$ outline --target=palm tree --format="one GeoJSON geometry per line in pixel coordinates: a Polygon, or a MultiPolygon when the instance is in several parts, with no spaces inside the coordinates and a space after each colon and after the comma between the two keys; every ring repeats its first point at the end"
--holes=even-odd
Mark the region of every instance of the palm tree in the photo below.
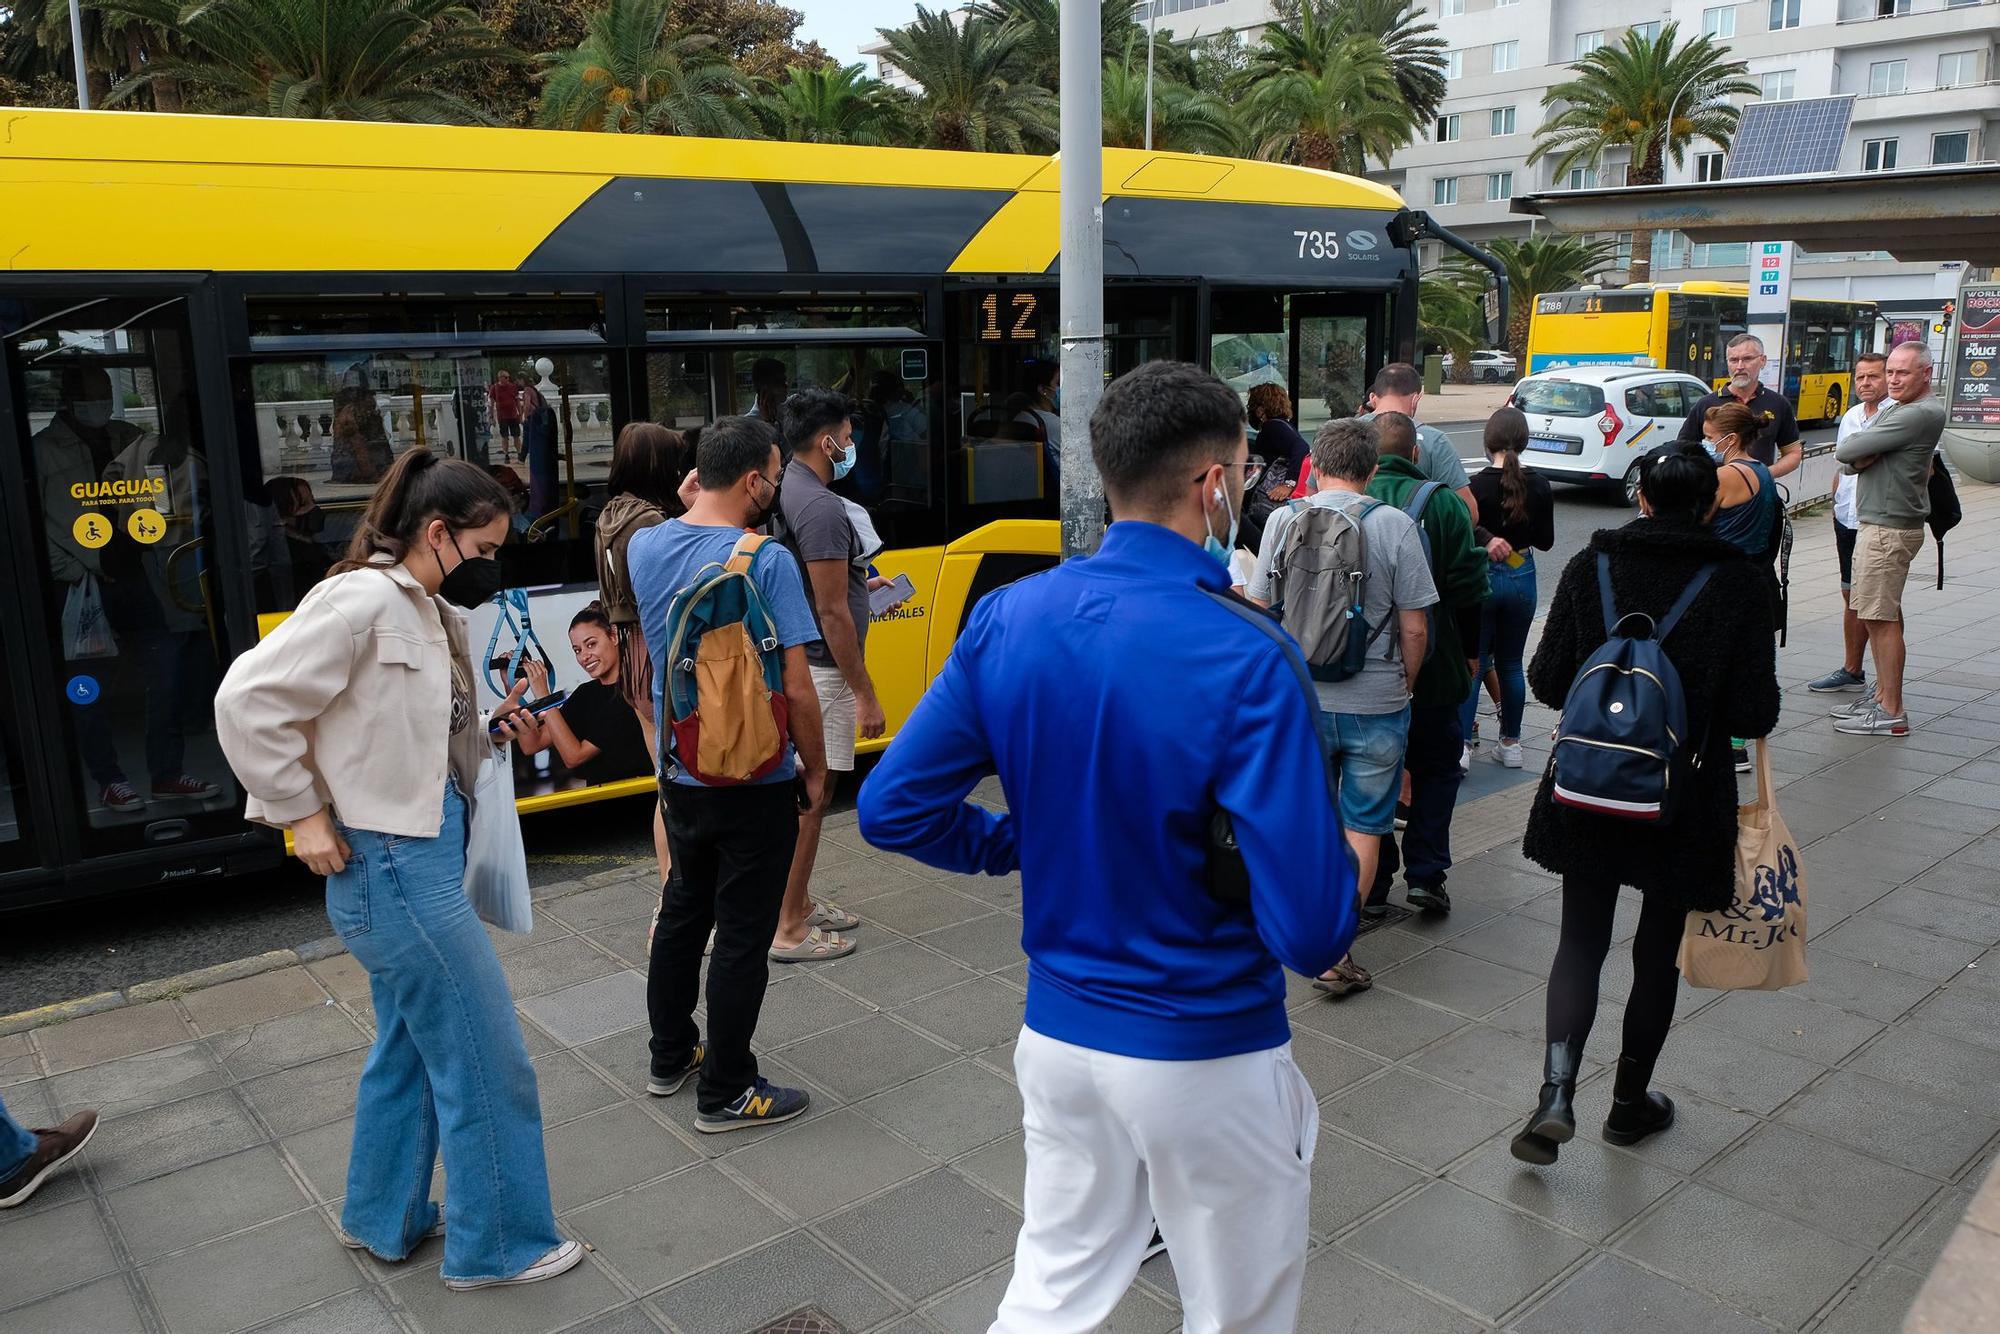
{"type": "Polygon", "coordinates": [[[842,67],[788,68],[786,80],[757,97],[756,112],[773,138],[796,142],[843,144],[888,145],[904,141],[908,110],[891,88],[866,75],[863,65],[842,67]]]}
{"type": "MultiPolygon", "coordinates": [[[[1161,77],[1156,69],[1153,90],[1153,147],[1164,151],[1234,155],[1242,151],[1246,132],[1226,103],[1214,95],[1198,92],[1179,81],[1161,77]]],[[[1103,142],[1108,147],[1143,148],[1146,140],[1147,74],[1143,40],[1129,41],[1121,57],[1106,60],[1102,76],[1103,142]]]]}
{"type": "MultiPolygon", "coordinates": [[[[1020,56],[1030,77],[1052,92],[1058,91],[1059,49],[1058,0],[978,0],[970,6],[970,14],[1004,26],[1013,26],[1020,34],[1020,56]]],[[[1104,0],[1100,7],[1100,51],[1107,54],[1123,49],[1129,36],[1139,29],[1133,18],[1134,6],[1127,0],[1104,0]]]]}
{"type": "Polygon", "coordinates": [[[920,139],[926,146],[959,151],[1026,151],[1035,146],[1053,146],[1057,141],[1055,94],[1033,80],[1024,55],[1025,28],[1015,23],[1000,23],[976,13],[966,16],[962,25],[948,13],[918,6],[916,21],[903,28],[878,30],[888,43],[885,57],[923,90],[914,112],[920,139]]]}
{"type": "Polygon", "coordinates": [[[1322,53],[1316,69],[1297,68],[1261,74],[1253,80],[1243,109],[1257,139],[1256,155],[1269,159],[1288,159],[1308,167],[1360,174],[1371,157],[1385,164],[1394,151],[1410,143],[1416,130],[1408,109],[1398,93],[1388,56],[1373,38],[1350,37],[1322,53]]]}
{"type": "Polygon", "coordinates": [[[1351,39],[1367,39],[1379,47],[1389,64],[1397,96],[1406,109],[1413,131],[1429,124],[1445,95],[1444,60],[1447,43],[1407,0],[1282,0],[1277,21],[1266,27],[1248,62],[1247,79],[1252,83],[1298,71],[1316,75],[1339,64],[1351,39]]]}
{"type": "MultiPolygon", "coordinates": [[[[1738,124],[1739,110],[1728,98],[1757,95],[1760,85],[1746,77],[1746,66],[1704,34],[1677,48],[1678,26],[1670,22],[1650,41],[1636,29],[1627,33],[1621,46],[1597,48],[1570,67],[1575,77],[1548,89],[1542,105],[1565,104],[1537,130],[1529,164],[1553,155],[1558,178],[1577,165],[1596,165],[1611,149],[1629,151],[1628,185],[1651,185],[1663,182],[1667,157],[1680,165],[1690,144],[1700,139],[1725,149],[1738,124]]],[[[1633,283],[1650,280],[1651,229],[1634,231],[1630,276],[1633,283]]]]}
{"type": "Polygon", "coordinates": [[[105,104],[128,102],[141,89],[172,82],[200,101],[205,109],[228,113],[284,117],[475,124],[491,119],[461,99],[436,87],[437,82],[469,65],[521,60],[469,9],[453,0],[222,0],[184,5],[175,0],[92,0],[102,14],[138,21],[153,30],[173,33],[175,46],[116,84],[105,104]]]}
{"type": "Polygon", "coordinates": [[[584,40],[570,51],[542,55],[548,69],[536,123],[547,128],[745,138],[755,133],[746,83],[734,68],[713,54],[713,36],[668,30],[669,0],[612,0],[590,19],[584,40]]]}
{"type": "Polygon", "coordinates": [[[1440,345],[1453,357],[1452,380],[1456,383],[1472,383],[1471,352],[1485,344],[1487,336],[1484,311],[1478,290],[1469,288],[1458,274],[1450,270],[1421,276],[1419,284],[1419,335],[1421,341],[1440,345]]]}
{"type": "MultiPolygon", "coordinates": [[[[1487,252],[1502,263],[1509,281],[1509,307],[1505,341],[1508,350],[1524,368],[1527,364],[1526,349],[1531,314],[1538,294],[1575,289],[1615,262],[1618,248],[1616,241],[1550,233],[1524,237],[1497,237],[1486,243],[1487,252]]],[[[1446,270],[1450,277],[1469,292],[1482,292],[1491,277],[1486,269],[1465,259],[1454,259],[1446,270]]]]}

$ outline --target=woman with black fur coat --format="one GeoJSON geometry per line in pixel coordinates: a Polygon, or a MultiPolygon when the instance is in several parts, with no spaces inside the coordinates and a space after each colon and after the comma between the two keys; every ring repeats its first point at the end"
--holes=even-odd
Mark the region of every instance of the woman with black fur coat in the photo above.
{"type": "Polygon", "coordinates": [[[1765,572],[1708,528],[1719,496],[1716,466],[1698,446],[1656,452],[1642,462],[1641,518],[1620,529],[1599,531],[1562,574],[1528,676],[1535,696],[1560,709],[1578,670],[1607,639],[1598,583],[1597,553],[1607,553],[1616,611],[1662,618],[1703,565],[1715,565],[1708,582],[1662,644],[1681,679],[1694,758],[1691,789],[1673,823],[1657,827],[1555,803],[1552,768],[1541,780],[1522,846],[1527,857],[1563,877],[1563,917],[1547,998],[1547,1051],[1540,1103],[1513,1145],[1514,1157],[1545,1166],[1574,1132],[1572,1099],[1579,1061],[1597,1009],[1599,974],[1609,946],[1620,885],[1638,888],[1644,901],[1633,948],[1634,976],[1604,1139],[1615,1144],[1633,1144],[1671,1125],[1674,1104],[1648,1086],[1672,1019],[1678,980],[1677,955],[1687,912],[1726,908],[1733,895],[1738,798],[1730,738],[1766,736],[1776,725],[1780,703],[1765,572]]]}

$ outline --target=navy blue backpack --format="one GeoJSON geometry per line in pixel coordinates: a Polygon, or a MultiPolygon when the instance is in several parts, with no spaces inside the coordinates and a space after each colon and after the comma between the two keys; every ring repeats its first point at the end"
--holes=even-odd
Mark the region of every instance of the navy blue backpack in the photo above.
{"type": "Polygon", "coordinates": [[[1708,581],[1715,565],[1703,565],[1659,623],[1643,613],[1616,614],[1608,554],[1598,553],[1597,574],[1607,639],[1579,670],[1566,697],[1552,755],[1553,798],[1558,803],[1602,815],[1657,824],[1672,823],[1689,782],[1691,765],[1684,749],[1689,739],[1686,703],[1678,673],[1661,645],[1708,581]]]}

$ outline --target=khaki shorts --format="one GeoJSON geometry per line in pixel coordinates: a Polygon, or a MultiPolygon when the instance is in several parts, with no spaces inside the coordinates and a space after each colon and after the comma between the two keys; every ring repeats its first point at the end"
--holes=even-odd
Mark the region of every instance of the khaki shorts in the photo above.
{"type": "Polygon", "coordinates": [[[1913,558],[1924,544],[1924,528],[1899,529],[1863,522],[1858,530],[1854,559],[1850,607],[1856,617],[1865,621],[1894,622],[1902,617],[1902,599],[1913,558]]]}
{"type": "Polygon", "coordinates": [[[839,668],[812,666],[810,670],[822,711],[823,733],[828,769],[834,772],[851,772],[854,768],[858,724],[856,697],[839,668]]]}

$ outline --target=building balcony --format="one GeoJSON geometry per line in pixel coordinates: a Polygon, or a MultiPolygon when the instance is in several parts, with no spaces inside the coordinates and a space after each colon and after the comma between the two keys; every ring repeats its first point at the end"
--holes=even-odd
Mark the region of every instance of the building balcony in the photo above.
{"type": "Polygon", "coordinates": [[[1855,126],[1897,121],[1962,118],[1968,116],[1992,117],[2000,114],[2000,79],[1940,88],[1908,88],[1900,92],[1874,95],[1864,92],[1856,94],[1852,122],[1855,126]]]}
{"type": "Polygon", "coordinates": [[[1975,3],[1945,7],[1934,3],[1910,12],[1878,16],[1876,0],[1843,0],[1831,44],[1843,50],[1939,37],[1964,37],[1976,33],[2000,30],[2000,0],[1979,0],[1975,3]]]}

